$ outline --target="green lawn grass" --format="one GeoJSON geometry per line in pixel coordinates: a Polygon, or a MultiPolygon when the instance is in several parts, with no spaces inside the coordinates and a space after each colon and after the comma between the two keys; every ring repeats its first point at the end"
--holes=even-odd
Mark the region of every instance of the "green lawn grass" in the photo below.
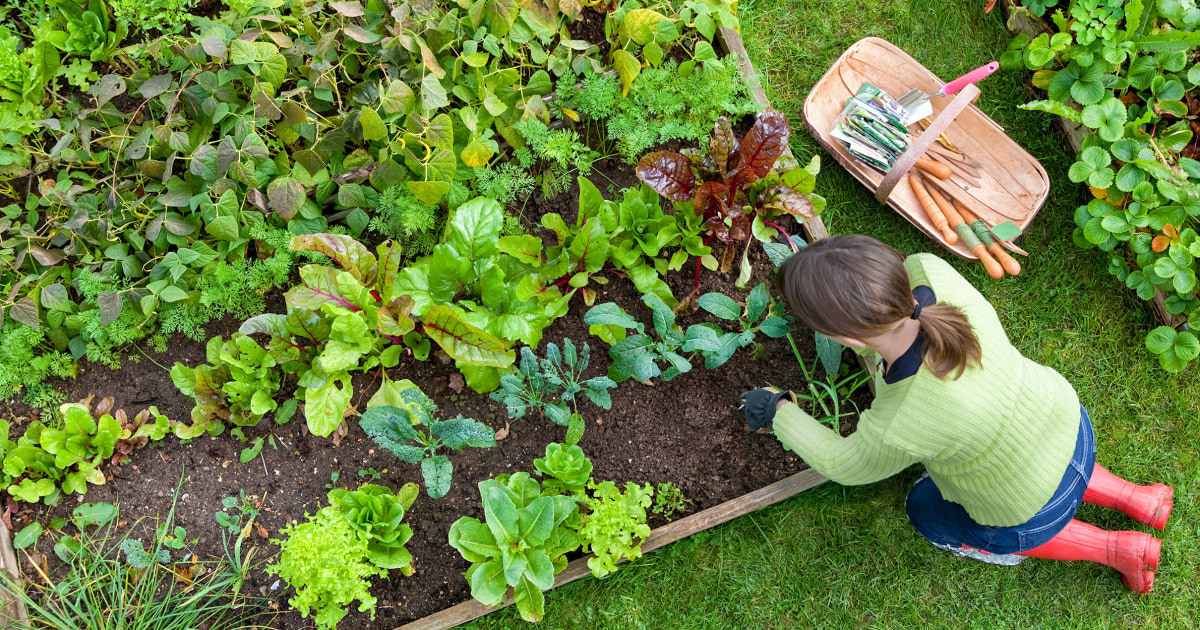
{"type": "MultiPolygon", "coordinates": [[[[955,259],[874,198],[827,156],[816,190],[830,201],[824,219],[831,233],[857,232],[872,235],[906,252],[935,251],[953,263],[994,303],[1013,341],[1025,355],[1061,371],[1076,387],[1096,426],[1100,461],[1115,473],[1138,482],[1162,481],[1175,486],[1176,507],[1164,537],[1163,560],[1153,594],[1141,596],[1127,592],[1115,571],[1094,564],[1030,560],[1017,567],[996,567],[958,559],[927,544],[907,523],[902,502],[917,469],[863,488],[829,484],[652,553],[605,580],[585,579],[549,593],[543,627],[552,628],[1089,628],[1195,628],[1200,621],[1200,546],[1197,542],[1200,427],[1200,388],[1195,369],[1174,377],[1163,372],[1142,345],[1145,332],[1155,324],[1148,308],[1107,273],[1104,254],[1080,250],[1071,243],[1072,213],[1086,193],[1066,178],[1071,156],[1048,116],[1015,107],[1030,99],[1025,74],[1000,72],[983,82],[980,105],[1045,166],[1053,183],[1050,197],[1022,243],[1031,254],[1020,277],[992,281],[978,264],[955,259]]],[[[985,16],[982,1],[742,0],[742,34],[758,70],[767,75],[773,104],[786,113],[797,131],[791,147],[802,160],[820,149],[802,129],[801,106],[811,86],[849,45],[868,34],[883,37],[898,45],[946,80],[999,57],[1010,39],[998,11],[985,16]]],[[[1078,517],[1108,529],[1133,527],[1122,515],[1085,505],[1078,517]]],[[[466,626],[472,628],[516,628],[524,623],[508,609],[466,626]]]]}

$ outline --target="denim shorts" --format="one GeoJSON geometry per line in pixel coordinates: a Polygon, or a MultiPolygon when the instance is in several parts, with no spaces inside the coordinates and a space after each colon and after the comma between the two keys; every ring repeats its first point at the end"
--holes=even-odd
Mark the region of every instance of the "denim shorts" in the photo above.
{"type": "Polygon", "coordinates": [[[1094,432],[1087,412],[1081,406],[1081,419],[1075,452],[1054,495],[1040,511],[1024,524],[1007,527],[993,527],[976,523],[961,505],[944,499],[932,478],[925,476],[915,483],[906,500],[906,510],[913,527],[926,538],[937,545],[957,547],[967,546],[996,554],[1010,554],[1025,551],[1046,543],[1067,525],[1078,509],[1089,482],[1095,462],[1096,448],[1094,432]]]}

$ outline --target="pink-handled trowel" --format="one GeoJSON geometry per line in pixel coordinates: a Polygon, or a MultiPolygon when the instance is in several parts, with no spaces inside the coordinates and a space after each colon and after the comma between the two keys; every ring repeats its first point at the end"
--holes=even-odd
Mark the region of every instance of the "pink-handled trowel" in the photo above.
{"type": "Polygon", "coordinates": [[[967,85],[975,83],[985,78],[997,70],[999,66],[998,62],[993,61],[962,76],[944,85],[937,93],[930,95],[919,89],[912,89],[897,100],[907,113],[903,122],[906,126],[931,115],[933,110],[930,98],[938,96],[944,96],[956,94],[967,85]]]}

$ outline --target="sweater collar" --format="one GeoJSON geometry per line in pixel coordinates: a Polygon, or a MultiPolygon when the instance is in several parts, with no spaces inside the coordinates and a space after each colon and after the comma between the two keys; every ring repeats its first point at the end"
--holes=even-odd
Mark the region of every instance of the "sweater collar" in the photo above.
{"type": "MultiPolygon", "coordinates": [[[[887,368],[884,377],[884,382],[888,384],[894,384],[912,376],[916,375],[923,363],[925,340],[924,334],[919,331],[917,337],[909,348],[887,368]]],[[[919,305],[923,308],[933,305],[936,301],[936,295],[930,287],[923,285],[919,285],[912,290],[912,295],[919,305]]]]}

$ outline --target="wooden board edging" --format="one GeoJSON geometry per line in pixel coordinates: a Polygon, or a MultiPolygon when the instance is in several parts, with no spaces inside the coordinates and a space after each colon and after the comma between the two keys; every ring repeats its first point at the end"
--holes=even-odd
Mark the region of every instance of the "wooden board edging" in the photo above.
{"type": "MultiPolygon", "coordinates": [[[[21,585],[22,581],[19,571],[15,551],[10,533],[3,521],[0,521],[0,572],[6,573],[12,584],[21,585]]],[[[23,602],[0,593],[0,628],[27,627],[28,622],[27,613],[23,602]]]]}
{"type": "MultiPolygon", "coordinates": [[[[732,520],[738,517],[789,498],[823,483],[828,480],[814,470],[809,469],[757,490],[653,530],[641,547],[643,552],[647,552],[732,520]]],[[[495,608],[488,608],[472,599],[399,627],[394,630],[446,630],[513,604],[511,590],[503,602],[495,608]]],[[[590,554],[570,562],[566,568],[556,576],[552,589],[591,574],[586,562],[593,556],[590,554]]]]}

